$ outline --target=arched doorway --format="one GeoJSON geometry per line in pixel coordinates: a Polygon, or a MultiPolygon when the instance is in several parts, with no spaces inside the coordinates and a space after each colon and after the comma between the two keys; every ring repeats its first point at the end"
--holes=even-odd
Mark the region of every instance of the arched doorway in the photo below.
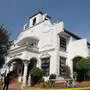
{"type": "Polygon", "coordinates": [[[37,63],[37,59],[34,57],[30,59],[30,63],[28,65],[27,78],[27,83],[29,83],[31,79],[30,76],[31,78],[30,74],[31,70],[35,67],[36,67],[37,63]]]}
{"type": "Polygon", "coordinates": [[[31,57],[30,62],[28,66],[28,71],[30,72],[33,67],[36,67],[37,61],[37,59],[36,58],[32,58],[31,57]]]}
{"type": "Polygon", "coordinates": [[[23,74],[24,66],[22,60],[20,58],[16,58],[11,60],[10,61],[8,64],[9,69],[9,73],[7,74],[10,74],[16,77],[24,75],[23,74]]]}
{"type": "Polygon", "coordinates": [[[76,66],[78,62],[79,61],[84,57],[79,56],[75,56],[77,57],[73,58],[73,78],[77,81],[83,80],[82,79],[82,77],[80,77],[80,73],[76,68],[76,66]]]}

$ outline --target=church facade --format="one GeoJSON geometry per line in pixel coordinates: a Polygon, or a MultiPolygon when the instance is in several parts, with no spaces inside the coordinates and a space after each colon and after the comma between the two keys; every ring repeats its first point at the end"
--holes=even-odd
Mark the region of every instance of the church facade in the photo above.
{"type": "Polygon", "coordinates": [[[63,21],[56,23],[52,23],[51,21],[51,17],[44,13],[40,12],[39,12],[34,15],[30,17],[29,18],[28,23],[25,24],[23,28],[23,30],[19,35],[16,41],[15,39],[14,42],[12,44],[9,55],[7,58],[7,60],[5,66],[6,74],[13,70],[17,68],[18,78],[18,80],[23,82],[24,85],[29,85],[30,83],[29,71],[31,70],[30,67],[31,66],[33,61],[36,61],[36,67],[42,68],[46,75],[44,77],[45,80],[49,80],[48,79],[51,74],[56,74],[56,79],[59,80],[63,79],[62,75],[63,77],[64,75],[63,70],[62,70],[65,65],[69,66],[71,72],[71,76],[73,79],[73,59],[78,56],[83,57],[89,57],[90,55],[90,45],[87,40],[88,39],[83,39],[76,35],[65,29],[63,21]],[[17,66],[14,68],[15,64],[17,66]],[[27,77],[28,75],[28,79],[27,77]]]}

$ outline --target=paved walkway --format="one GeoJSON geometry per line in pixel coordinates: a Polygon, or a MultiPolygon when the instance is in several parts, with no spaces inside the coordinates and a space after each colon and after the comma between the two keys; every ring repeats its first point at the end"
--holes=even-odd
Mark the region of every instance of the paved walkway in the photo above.
{"type": "Polygon", "coordinates": [[[21,89],[21,84],[16,82],[17,81],[12,81],[9,86],[9,90],[90,90],[90,87],[86,88],[73,88],[61,89],[55,89],[51,88],[49,89],[45,89],[41,88],[43,89],[39,88],[33,88],[27,87],[23,89],[21,89]]]}
{"type": "MultiPolygon", "coordinates": [[[[9,85],[9,89],[7,90],[21,90],[21,84],[19,83],[16,82],[18,81],[11,81],[9,85]]],[[[2,90],[1,88],[0,90],[2,90]]]]}

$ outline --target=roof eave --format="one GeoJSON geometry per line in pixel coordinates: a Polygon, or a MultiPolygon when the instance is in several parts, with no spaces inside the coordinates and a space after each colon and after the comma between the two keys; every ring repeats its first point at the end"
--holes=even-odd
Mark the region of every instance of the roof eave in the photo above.
{"type": "Polygon", "coordinates": [[[65,32],[72,36],[76,39],[80,39],[82,38],[77,35],[71,32],[66,29],[64,29],[64,33],[65,32]]]}

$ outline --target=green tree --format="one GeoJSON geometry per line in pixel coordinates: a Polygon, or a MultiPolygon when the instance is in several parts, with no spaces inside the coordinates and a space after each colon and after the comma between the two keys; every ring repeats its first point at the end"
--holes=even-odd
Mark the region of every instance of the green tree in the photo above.
{"type": "Polygon", "coordinates": [[[73,60],[73,71],[76,72],[76,66],[77,62],[81,60],[83,57],[79,56],[76,56],[73,60]]]}
{"type": "Polygon", "coordinates": [[[44,75],[42,70],[36,67],[35,67],[31,70],[30,75],[31,73],[31,78],[32,84],[35,84],[41,81],[43,77],[43,75],[44,75]]]}
{"type": "Polygon", "coordinates": [[[8,54],[9,48],[10,50],[11,43],[10,39],[10,35],[6,29],[2,24],[0,27],[0,69],[2,67],[5,62],[5,56],[9,55],[8,54]]]}
{"type": "Polygon", "coordinates": [[[90,71],[90,58],[82,58],[81,60],[77,62],[76,68],[79,74],[80,74],[80,78],[81,76],[85,81],[86,79],[86,74],[89,69],[90,71]]]}
{"type": "Polygon", "coordinates": [[[76,66],[77,70],[80,70],[84,69],[85,70],[89,70],[90,68],[90,59],[84,58],[82,59],[79,61],[78,61],[76,66]]]}

